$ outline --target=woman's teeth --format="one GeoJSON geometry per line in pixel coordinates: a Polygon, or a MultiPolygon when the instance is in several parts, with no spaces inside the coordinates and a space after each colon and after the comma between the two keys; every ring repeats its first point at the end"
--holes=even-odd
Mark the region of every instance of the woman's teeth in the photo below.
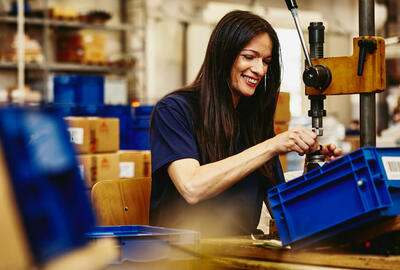
{"type": "Polygon", "coordinates": [[[255,79],[250,78],[246,77],[244,78],[249,82],[253,84],[257,83],[257,80],[255,79]]]}

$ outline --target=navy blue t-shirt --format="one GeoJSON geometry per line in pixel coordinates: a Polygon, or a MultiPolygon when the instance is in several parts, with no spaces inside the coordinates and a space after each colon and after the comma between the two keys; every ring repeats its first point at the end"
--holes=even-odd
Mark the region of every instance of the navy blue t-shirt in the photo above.
{"type": "MultiPolygon", "coordinates": [[[[200,231],[203,236],[244,235],[255,231],[259,221],[262,203],[266,196],[266,190],[272,186],[269,181],[256,170],[223,192],[216,196],[193,205],[186,202],[175,187],[167,172],[168,165],[173,161],[185,158],[192,158],[198,160],[202,166],[200,158],[200,149],[195,136],[192,112],[192,108],[198,104],[196,92],[185,91],[172,94],[164,98],[157,103],[154,110],[150,136],[152,163],[152,183],[150,217],[150,225],[176,228],[189,229],[200,231]]],[[[276,182],[281,184],[284,180],[282,170],[279,159],[274,157],[276,182]]],[[[235,154],[245,150],[239,142],[235,154]]]]}

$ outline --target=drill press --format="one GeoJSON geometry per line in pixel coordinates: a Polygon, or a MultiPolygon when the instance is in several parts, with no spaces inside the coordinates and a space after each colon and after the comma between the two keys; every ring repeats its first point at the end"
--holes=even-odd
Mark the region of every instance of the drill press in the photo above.
{"type": "MultiPolygon", "coordinates": [[[[306,68],[303,74],[303,80],[306,86],[305,94],[308,95],[311,102],[311,108],[307,113],[312,119],[312,129],[319,136],[323,136],[323,118],[326,114],[323,101],[326,95],[353,94],[360,94],[360,100],[361,146],[375,146],[375,92],[379,92],[384,91],[386,87],[385,54],[385,43],[383,38],[367,36],[375,31],[371,30],[370,16],[373,22],[373,0],[359,0],[360,6],[360,35],[365,35],[353,39],[353,55],[344,57],[335,57],[323,58],[324,27],[321,22],[311,23],[308,29],[309,31],[310,54],[308,53],[300,26],[297,13],[297,5],[295,0],[284,0],[294,19],[296,27],[306,59],[306,68]]],[[[309,155],[308,156],[306,165],[308,170],[318,167],[324,160],[324,156],[318,151],[309,155]]]]}

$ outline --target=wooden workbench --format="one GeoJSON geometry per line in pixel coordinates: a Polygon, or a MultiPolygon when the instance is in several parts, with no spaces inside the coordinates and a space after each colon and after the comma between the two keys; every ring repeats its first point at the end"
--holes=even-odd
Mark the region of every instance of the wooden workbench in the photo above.
{"type": "MultiPolygon", "coordinates": [[[[253,241],[250,236],[237,237],[206,239],[201,240],[201,251],[204,257],[204,261],[210,261],[210,264],[219,265],[226,268],[247,269],[351,269],[400,269],[400,255],[392,256],[371,255],[346,252],[343,250],[334,249],[335,245],[331,245],[329,249],[307,247],[307,250],[302,249],[297,251],[282,248],[278,249],[259,245],[259,240],[253,241]]],[[[400,232],[400,215],[394,217],[381,220],[377,220],[346,232],[336,237],[336,240],[344,239],[353,243],[359,244],[371,239],[393,232],[400,232]]],[[[337,241],[336,244],[340,243],[342,241],[337,241]]]]}
{"type": "Polygon", "coordinates": [[[208,264],[230,269],[344,269],[400,269],[400,256],[389,256],[369,255],[329,251],[294,251],[281,249],[268,248],[253,244],[256,242],[249,237],[216,238],[214,239],[204,239],[201,241],[202,253],[205,260],[208,260],[208,264]]]}

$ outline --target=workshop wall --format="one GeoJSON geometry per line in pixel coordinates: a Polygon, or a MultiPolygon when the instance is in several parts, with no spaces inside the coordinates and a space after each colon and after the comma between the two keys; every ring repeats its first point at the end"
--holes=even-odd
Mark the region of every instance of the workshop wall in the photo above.
{"type": "Polygon", "coordinates": [[[173,20],[160,20],[156,18],[152,18],[148,20],[147,31],[147,63],[147,98],[144,103],[154,103],[161,97],[173,90],[183,85],[183,40],[183,26],[179,21],[173,20]]]}

